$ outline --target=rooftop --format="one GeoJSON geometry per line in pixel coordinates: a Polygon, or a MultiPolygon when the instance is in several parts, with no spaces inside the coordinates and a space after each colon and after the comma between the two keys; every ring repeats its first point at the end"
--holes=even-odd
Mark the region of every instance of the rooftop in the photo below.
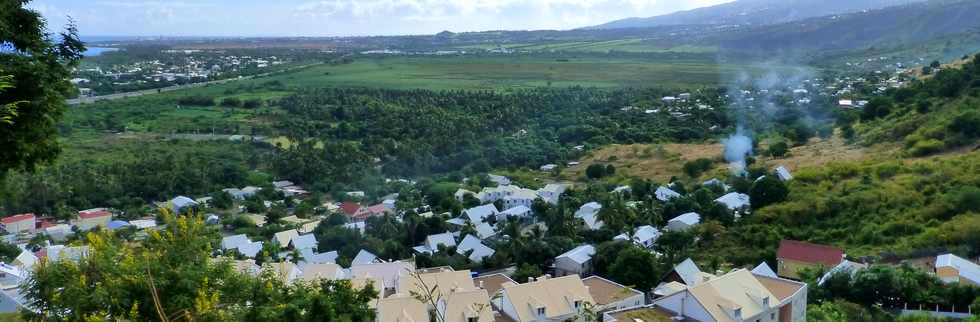
{"type": "Polygon", "coordinates": [[[787,259],[807,263],[822,264],[828,267],[833,267],[840,263],[844,258],[844,254],[842,249],[833,246],[814,244],[800,241],[784,240],[780,242],[779,248],[777,251],[777,258],[782,259],[787,259]]]}
{"type": "Polygon", "coordinates": [[[0,223],[7,224],[18,222],[26,220],[34,220],[36,216],[32,213],[27,213],[25,214],[20,214],[12,216],[7,217],[0,219],[0,223]]]}
{"type": "Polygon", "coordinates": [[[620,301],[627,298],[638,295],[642,295],[644,294],[636,290],[598,276],[592,276],[581,280],[588,288],[596,304],[600,305],[604,305],[620,301]]]}

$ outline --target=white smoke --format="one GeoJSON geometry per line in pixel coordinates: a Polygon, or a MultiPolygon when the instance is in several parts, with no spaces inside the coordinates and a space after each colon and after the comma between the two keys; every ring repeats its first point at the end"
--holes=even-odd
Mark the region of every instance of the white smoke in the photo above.
{"type": "Polygon", "coordinates": [[[741,127],[733,134],[726,139],[722,140],[725,148],[724,151],[724,156],[729,165],[732,174],[739,176],[746,174],[746,157],[752,155],[753,145],[752,140],[749,136],[745,134],[741,127]]]}

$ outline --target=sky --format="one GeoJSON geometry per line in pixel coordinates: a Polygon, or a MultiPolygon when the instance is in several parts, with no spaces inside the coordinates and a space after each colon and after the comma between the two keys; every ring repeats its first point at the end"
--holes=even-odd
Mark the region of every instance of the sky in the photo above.
{"type": "Polygon", "coordinates": [[[34,0],[28,6],[38,11],[48,20],[49,29],[58,30],[64,26],[69,15],[76,21],[82,35],[87,36],[351,36],[433,34],[445,30],[456,32],[503,30],[571,29],[599,24],[626,17],[646,17],[723,3],[732,0],[34,0]]]}

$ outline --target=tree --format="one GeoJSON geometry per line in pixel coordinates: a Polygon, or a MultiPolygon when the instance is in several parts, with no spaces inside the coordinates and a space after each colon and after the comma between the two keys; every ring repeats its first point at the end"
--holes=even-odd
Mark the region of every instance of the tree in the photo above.
{"type": "Polygon", "coordinates": [[[543,275],[543,272],[535,265],[531,265],[526,263],[520,265],[517,269],[513,275],[514,280],[520,283],[526,283],[530,277],[538,277],[543,275]]]}
{"type": "Polygon", "coordinates": [[[784,142],[780,141],[773,144],[769,146],[768,151],[770,156],[777,157],[781,157],[785,156],[788,151],[788,145],[784,142]]]}
{"type": "Polygon", "coordinates": [[[32,169],[38,164],[52,160],[58,155],[57,124],[65,109],[65,97],[72,91],[72,85],[68,82],[70,71],[81,59],[84,48],[72,21],[58,37],[58,43],[45,30],[45,21],[38,12],[27,7],[28,1],[0,1],[0,42],[18,54],[0,54],[0,66],[4,67],[6,82],[10,82],[12,87],[8,86],[0,97],[0,117],[3,121],[0,132],[0,173],[13,169],[32,169]]]}
{"type": "Polygon", "coordinates": [[[886,116],[890,113],[894,103],[890,97],[877,97],[871,100],[865,106],[862,111],[861,116],[862,120],[868,121],[886,116]]]}
{"type": "Polygon", "coordinates": [[[605,177],[607,174],[607,167],[601,164],[592,164],[587,167],[586,172],[586,176],[590,179],[599,179],[605,177]]]}
{"type": "Polygon", "coordinates": [[[753,207],[759,208],[785,200],[789,193],[789,191],[785,184],[774,175],[767,175],[753,183],[749,191],[749,194],[753,207]]]}
{"type": "Polygon", "coordinates": [[[696,178],[706,171],[710,170],[714,163],[714,161],[710,159],[706,158],[701,158],[694,160],[685,162],[683,166],[683,170],[689,177],[696,178]]]}
{"type": "Polygon", "coordinates": [[[265,216],[267,224],[276,224],[280,223],[281,219],[287,216],[287,210],[285,206],[280,203],[276,203],[269,209],[265,216]]]}
{"type": "Polygon", "coordinates": [[[655,277],[662,275],[655,255],[648,251],[632,245],[621,251],[609,269],[610,278],[620,284],[632,286],[637,289],[645,292],[651,290],[658,282],[655,277]]]}
{"type": "Polygon", "coordinates": [[[234,201],[233,197],[228,192],[222,191],[216,193],[212,195],[211,206],[218,209],[229,209],[234,205],[234,201]]]}

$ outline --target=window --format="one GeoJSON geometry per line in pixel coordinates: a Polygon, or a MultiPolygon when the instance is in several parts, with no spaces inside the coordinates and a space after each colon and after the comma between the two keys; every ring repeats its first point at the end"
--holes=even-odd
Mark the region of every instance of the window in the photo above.
{"type": "Polygon", "coordinates": [[[537,308],[537,315],[541,316],[545,315],[545,308],[543,307],[539,307],[541,308],[537,308]]]}
{"type": "Polygon", "coordinates": [[[477,322],[478,320],[478,318],[476,317],[468,317],[467,320],[467,322],[477,322]]]}
{"type": "Polygon", "coordinates": [[[575,302],[574,300],[574,306],[576,309],[580,309],[581,307],[581,302],[580,300],[576,300],[575,302]]]}
{"type": "Polygon", "coordinates": [[[771,320],[775,320],[775,313],[771,313],[771,317],[770,318],[771,320]]]}

